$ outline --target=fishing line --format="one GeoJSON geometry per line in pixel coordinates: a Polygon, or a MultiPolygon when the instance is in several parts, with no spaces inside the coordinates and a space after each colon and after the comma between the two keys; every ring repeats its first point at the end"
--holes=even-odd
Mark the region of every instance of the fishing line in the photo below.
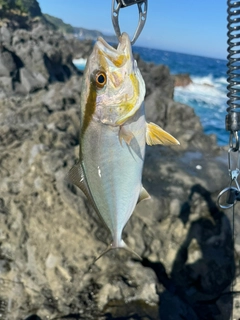
{"type": "MultiPolygon", "coordinates": [[[[235,246],[235,222],[234,205],[232,208],[232,239],[233,255],[233,261],[235,261],[235,254],[234,250],[235,246]]],[[[231,320],[235,319],[233,317],[234,301],[233,296],[234,298],[234,278],[231,283],[232,302],[232,305],[231,320]]]]}

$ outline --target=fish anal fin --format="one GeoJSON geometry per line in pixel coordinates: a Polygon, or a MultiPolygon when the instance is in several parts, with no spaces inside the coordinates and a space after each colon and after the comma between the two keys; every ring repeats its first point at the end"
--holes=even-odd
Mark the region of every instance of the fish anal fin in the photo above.
{"type": "Polygon", "coordinates": [[[141,202],[141,201],[150,199],[151,197],[144,187],[143,186],[139,195],[138,201],[137,203],[141,202]]]}
{"type": "Polygon", "coordinates": [[[74,165],[70,170],[67,177],[69,181],[70,182],[75,185],[82,190],[82,191],[86,196],[93,206],[96,211],[98,212],[89,190],[88,186],[85,179],[84,172],[82,166],[80,162],[76,163],[78,164],[74,164],[74,165]]]}
{"type": "Polygon", "coordinates": [[[73,166],[70,170],[67,176],[68,181],[73,184],[80,188],[87,198],[91,204],[98,215],[103,224],[108,228],[98,209],[97,205],[96,205],[94,200],[92,196],[87,183],[85,177],[83,169],[81,162],[79,162],[73,166]]]}
{"type": "Polygon", "coordinates": [[[131,142],[131,141],[134,137],[134,135],[131,131],[126,129],[124,126],[120,126],[119,135],[119,139],[122,146],[122,140],[124,140],[129,146],[131,142]]]}
{"type": "Polygon", "coordinates": [[[85,180],[84,173],[82,169],[82,167],[80,163],[76,163],[78,164],[74,164],[74,165],[70,170],[67,177],[69,181],[73,184],[77,186],[84,192],[87,187],[85,184],[85,180]]]}
{"type": "Polygon", "coordinates": [[[104,255],[108,252],[114,249],[123,249],[135,256],[140,260],[142,260],[142,258],[135,252],[129,247],[127,245],[122,239],[120,243],[121,244],[114,244],[114,242],[109,245],[98,257],[97,259],[96,257],[95,263],[98,260],[104,255]]]}
{"type": "Polygon", "coordinates": [[[146,143],[151,146],[154,145],[158,144],[167,145],[178,145],[180,144],[178,140],[174,138],[171,134],[167,133],[167,132],[157,125],[151,122],[149,123],[147,123],[146,134],[146,143]]]}

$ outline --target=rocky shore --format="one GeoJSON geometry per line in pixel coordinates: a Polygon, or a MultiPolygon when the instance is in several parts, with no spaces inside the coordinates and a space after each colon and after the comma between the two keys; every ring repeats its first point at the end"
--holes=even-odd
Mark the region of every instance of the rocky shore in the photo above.
{"type": "MultiPolygon", "coordinates": [[[[29,29],[12,29],[5,25],[0,28],[1,41],[0,54],[0,259],[0,319],[44,320],[49,319],[129,319],[153,320],[208,319],[225,320],[231,318],[232,309],[235,318],[239,317],[239,311],[230,292],[231,283],[235,279],[235,291],[239,290],[239,270],[240,236],[236,234],[234,251],[231,233],[230,212],[220,211],[216,205],[216,196],[228,183],[226,151],[217,146],[215,137],[205,135],[199,120],[192,108],[174,101],[174,79],[166,66],[149,64],[135,56],[146,83],[147,91],[145,102],[147,119],[157,123],[177,138],[181,142],[181,147],[148,147],[143,175],[143,184],[152,196],[151,200],[139,204],[124,231],[124,238],[127,244],[144,259],[140,262],[123,250],[113,251],[94,263],[95,258],[105,249],[111,238],[83,194],[65,179],[78,154],[79,132],[79,105],[82,76],[72,63],[73,57],[86,57],[91,49],[91,42],[81,43],[72,37],[67,38],[41,24],[36,23],[29,29]]],[[[240,221],[236,218],[236,228],[240,227],[240,221]]]]}

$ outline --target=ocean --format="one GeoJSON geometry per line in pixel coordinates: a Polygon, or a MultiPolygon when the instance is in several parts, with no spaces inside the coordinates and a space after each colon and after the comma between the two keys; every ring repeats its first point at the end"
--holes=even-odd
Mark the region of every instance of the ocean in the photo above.
{"type": "MultiPolygon", "coordinates": [[[[218,145],[228,145],[229,139],[229,133],[225,129],[225,119],[227,104],[227,78],[226,73],[227,69],[226,65],[227,61],[225,60],[203,57],[155,49],[133,46],[133,52],[138,53],[144,61],[167,65],[170,69],[171,74],[188,73],[193,82],[193,83],[185,87],[176,87],[174,91],[174,100],[191,106],[200,119],[205,133],[208,134],[216,134],[218,145]]],[[[78,60],[74,60],[75,65],[81,70],[84,68],[85,62],[82,58],[78,60]]]]}

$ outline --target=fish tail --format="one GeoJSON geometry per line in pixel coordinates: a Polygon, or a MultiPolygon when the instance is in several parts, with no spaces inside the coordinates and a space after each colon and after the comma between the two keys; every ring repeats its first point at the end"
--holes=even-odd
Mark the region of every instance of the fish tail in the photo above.
{"type": "Polygon", "coordinates": [[[142,260],[142,258],[134,251],[128,246],[127,245],[122,239],[119,244],[118,242],[117,244],[113,242],[109,245],[108,246],[98,257],[97,259],[96,257],[95,263],[98,260],[104,255],[108,252],[114,249],[124,249],[133,255],[134,255],[140,260],[142,260]]]}
{"type": "Polygon", "coordinates": [[[95,260],[95,262],[98,260],[104,255],[108,252],[113,249],[115,249],[113,246],[112,242],[109,246],[108,244],[108,246],[95,260]]]}
{"type": "Polygon", "coordinates": [[[119,248],[122,248],[126,250],[128,252],[135,256],[141,261],[143,259],[134,251],[122,240],[121,241],[121,247],[119,248]]]}

